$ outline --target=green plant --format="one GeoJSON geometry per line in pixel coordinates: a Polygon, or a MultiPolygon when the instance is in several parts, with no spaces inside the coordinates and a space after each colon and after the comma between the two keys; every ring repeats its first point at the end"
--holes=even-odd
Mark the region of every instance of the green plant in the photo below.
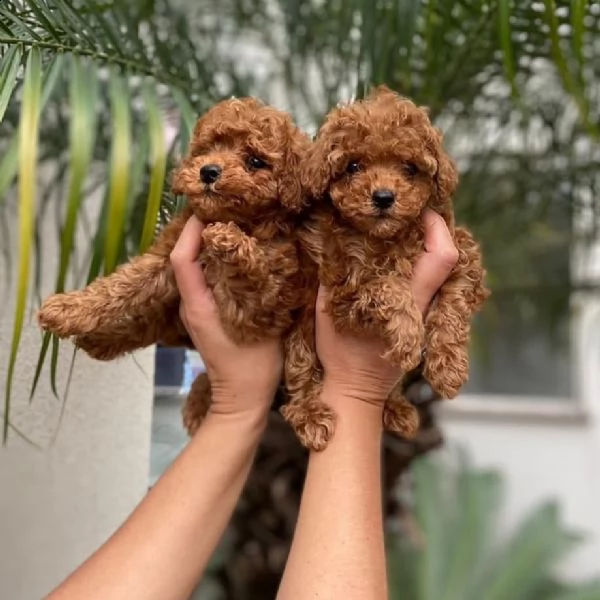
{"type": "MultiPolygon", "coordinates": [[[[46,266],[40,247],[41,224],[52,199],[58,198],[60,263],[53,277],[56,290],[82,285],[147,245],[156,220],[164,221],[178,204],[161,181],[184,147],[196,116],[221,97],[251,93],[289,108],[300,125],[313,132],[328,107],[339,100],[362,95],[369,84],[383,82],[431,107],[431,115],[444,130],[451,153],[458,158],[462,182],[456,201],[457,214],[482,240],[494,295],[483,320],[488,328],[507,313],[517,333],[534,318],[544,330],[565,320],[570,296],[569,246],[573,239],[571,224],[582,212],[593,214],[586,236],[595,236],[595,217],[600,213],[598,123],[600,119],[600,53],[595,35],[600,28],[598,0],[326,0],[8,0],[0,1],[0,244],[4,291],[17,299],[9,374],[4,388],[3,441],[11,430],[10,407],[12,378],[27,302],[39,302],[39,274],[46,266]],[[88,217],[94,189],[101,194],[99,217],[88,217]],[[16,253],[5,241],[16,228],[20,236],[16,253]],[[170,141],[160,135],[168,125],[176,135],[170,141]],[[90,231],[77,243],[74,228],[90,231]],[[37,171],[44,169],[43,186],[37,171]]],[[[271,558],[286,555],[306,459],[282,423],[269,429],[258,464],[233,523],[237,556],[225,563],[219,576],[232,600],[271,598],[281,572],[281,562],[271,558]],[[275,479],[287,490],[285,502],[274,502],[270,486],[275,479]]],[[[442,443],[432,412],[425,408],[421,434],[411,444],[388,438],[386,457],[387,514],[400,510],[392,497],[397,482],[414,457],[442,443]]],[[[42,339],[39,366],[50,356],[52,385],[59,350],[56,340],[42,339]]],[[[415,402],[424,396],[415,388],[415,402]]]]}
{"type": "Polygon", "coordinates": [[[566,529],[561,522],[558,505],[554,502],[547,502],[535,507],[508,538],[502,539],[498,524],[503,488],[498,472],[476,469],[470,464],[462,452],[457,465],[443,464],[441,460],[429,458],[418,461],[411,470],[414,481],[412,503],[419,535],[394,540],[390,554],[391,598],[417,600],[600,600],[600,580],[581,584],[563,583],[556,578],[553,570],[558,559],[565,557],[582,538],[566,529]]]}
{"type": "MultiPolygon", "coordinates": [[[[595,193],[599,107],[593,81],[600,71],[593,31],[598,29],[598,2],[546,1],[524,5],[508,0],[463,0],[451,3],[435,0],[302,2],[298,0],[206,0],[199,5],[173,0],[139,0],[125,3],[112,0],[5,0],[0,7],[0,118],[2,125],[0,172],[0,209],[16,183],[19,239],[15,285],[16,303],[9,369],[5,389],[3,438],[8,437],[12,378],[28,300],[38,295],[36,274],[41,270],[38,220],[52,194],[64,196],[60,236],[61,255],[55,288],[79,285],[111,270],[129,255],[144,248],[151,240],[169,166],[184,146],[196,116],[214,101],[232,94],[256,93],[269,101],[271,82],[283,84],[283,97],[301,124],[313,129],[329,106],[341,97],[360,96],[371,83],[385,82],[431,107],[462,167],[462,185],[456,204],[458,214],[482,238],[492,285],[501,280],[510,290],[513,312],[533,311],[556,320],[568,304],[568,260],[562,260],[558,279],[547,281],[548,268],[540,269],[538,256],[552,252],[563,258],[571,238],[570,223],[581,199],[595,193]],[[75,232],[92,189],[104,189],[102,208],[86,248],[75,248],[75,232]],[[74,257],[91,249],[85,276],[73,281],[68,278],[74,257]],[[465,149],[465,140],[485,141],[477,132],[491,121],[502,134],[493,141],[465,149]],[[51,166],[53,173],[42,192],[37,188],[37,165],[51,166]],[[258,48],[260,61],[244,60],[245,44],[258,48]],[[177,137],[168,148],[163,129],[172,121],[177,137]],[[534,133],[545,139],[538,152],[527,142],[534,133]],[[503,243],[507,235],[514,239],[509,248],[503,243]],[[544,301],[545,312],[537,306],[540,296],[544,301]]],[[[55,372],[57,343],[45,337],[33,388],[48,351],[52,349],[51,372],[55,372]]]]}

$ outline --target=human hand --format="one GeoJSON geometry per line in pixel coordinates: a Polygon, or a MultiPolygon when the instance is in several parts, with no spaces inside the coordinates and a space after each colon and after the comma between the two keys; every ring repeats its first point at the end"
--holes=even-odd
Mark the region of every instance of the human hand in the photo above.
{"type": "MultiPolygon", "coordinates": [[[[391,390],[403,374],[398,368],[382,358],[385,349],[382,341],[365,336],[358,337],[353,335],[338,333],[334,328],[331,316],[327,313],[328,289],[321,287],[318,294],[316,310],[316,350],[324,370],[324,383],[329,390],[334,389],[337,393],[330,396],[352,396],[381,407],[391,390]]],[[[414,299],[424,317],[436,293],[449,276],[458,259],[458,251],[443,218],[432,210],[426,209],[423,215],[425,230],[425,252],[417,261],[414,268],[411,286],[414,299]]]]}
{"type": "Polygon", "coordinates": [[[213,399],[210,413],[233,414],[256,412],[266,415],[280,380],[283,360],[280,339],[272,339],[245,345],[236,344],[225,333],[212,292],[207,286],[198,258],[201,249],[203,224],[193,215],[186,224],[170,256],[172,266],[181,298],[180,307],[180,316],[193,342],[203,359],[211,384],[213,399]]]}

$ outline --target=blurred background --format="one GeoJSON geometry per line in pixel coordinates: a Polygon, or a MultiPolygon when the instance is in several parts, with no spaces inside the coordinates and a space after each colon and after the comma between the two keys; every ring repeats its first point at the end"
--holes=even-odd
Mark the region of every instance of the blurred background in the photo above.
{"type": "MultiPolygon", "coordinates": [[[[0,1],[0,369],[3,446],[0,450],[0,598],[24,600],[42,597],[111,534],[187,442],[178,413],[191,377],[204,368],[197,353],[153,347],[109,364],[96,363],[39,332],[32,317],[41,299],[54,291],[80,287],[147,247],[157,229],[181,206],[164,185],[170,169],[185,149],[196,117],[221,98],[251,94],[292,113],[300,127],[313,134],[330,106],[363,96],[373,84],[383,83],[428,107],[462,173],[455,204],[458,221],[471,227],[481,242],[493,296],[477,322],[472,342],[470,382],[457,400],[442,403],[421,379],[408,382],[408,393],[422,414],[422,429],[414,441],[385,438],[386,501],[392,598],[415,600],[600,600],[600,218],[600,2],[593,0],[199,0],[187,3],[182,0],[4,0],[0,1]]],[[[307,457],[275,413],[254,470],[227,535],[197,599],[273,599],[294,525],[307,457]]]]}

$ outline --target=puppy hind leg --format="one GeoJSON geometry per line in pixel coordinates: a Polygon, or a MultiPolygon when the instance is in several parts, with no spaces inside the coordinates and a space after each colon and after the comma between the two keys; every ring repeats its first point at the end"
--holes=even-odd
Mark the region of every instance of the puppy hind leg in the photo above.
{"type": "Polygon", "coordinates": [[[208,412],[212,402],[212,392],[210,382],[207,373],[201,373],[194,381],[182,410],[183,424],[190,436],[194,435],[204,420],[208,412]]]}
{"type": "Polygon", "coordinates": [[[469,341],[472,317],[482,306],[489,294],[483,283],[484,273],[479,248],[469,231],[457,227],[455,241],[459,251],[459,259],[451,275],[441,288],[435,301],[426,319],[427,348],[425,358],[424,375],[434,390],[442,396],[449,399],[455,397],[468,379],[469,371],[469,341]]]}
{"type": "Polygon", "coordinates": [[[383,423],[386,430],[401,436],[406,439],[413,439],[419,430],[420,420],[419,415],[415,406],[406,399],[402,393],[400,385],[398,385],[391,393],[384,406],[383,419],[383,423]]]}
{"type": "Polygon", "coordinates": [[[320,400],[322,384],[318,383],[311,383],[300,397],[294,398],[280,409],[281,414],[295,432],[302,445],[310,450],[323,451],[335,433],[336,416],[332,408],[320,400]]]}
{"type": "Polygon", "coordinates": [[[297,435],[302,445],[309,449],[320,451],[324,449],[334,434],[336,418],[334,411],[320,400],[322,385],[322,374],[314,347],[314,311],[306,311],[297,327],[291,331],[285,342],[285,384],[290,401],[279,410],[283,417],[290,425],[297,435]]]}

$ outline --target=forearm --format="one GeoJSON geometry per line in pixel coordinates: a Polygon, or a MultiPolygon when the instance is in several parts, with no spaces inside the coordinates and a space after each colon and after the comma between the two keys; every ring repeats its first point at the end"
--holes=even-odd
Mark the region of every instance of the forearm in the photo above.
{"type": "Polygon", "coordinates": [[[322,600],[383,600],[387,597],[381,487],[381,440],[382,436],[381,407],[351,398],[346,398],[339,392],[325,389],[322,400],[335,408],[338,418],[335,436],[323,452],[311,453],[296,531],[277,600],[307,600],[315,598],[322,600]]]}
{"type": "Polygon", "coordinates": [[[222,536],[247,478],[267,417],[263,414],[243,416],[209,414],[192,440],[121,528],[85,563],[50,596],[49,600],[93,599],[130,600],[183,600],[189,598],[222,536]]]}

